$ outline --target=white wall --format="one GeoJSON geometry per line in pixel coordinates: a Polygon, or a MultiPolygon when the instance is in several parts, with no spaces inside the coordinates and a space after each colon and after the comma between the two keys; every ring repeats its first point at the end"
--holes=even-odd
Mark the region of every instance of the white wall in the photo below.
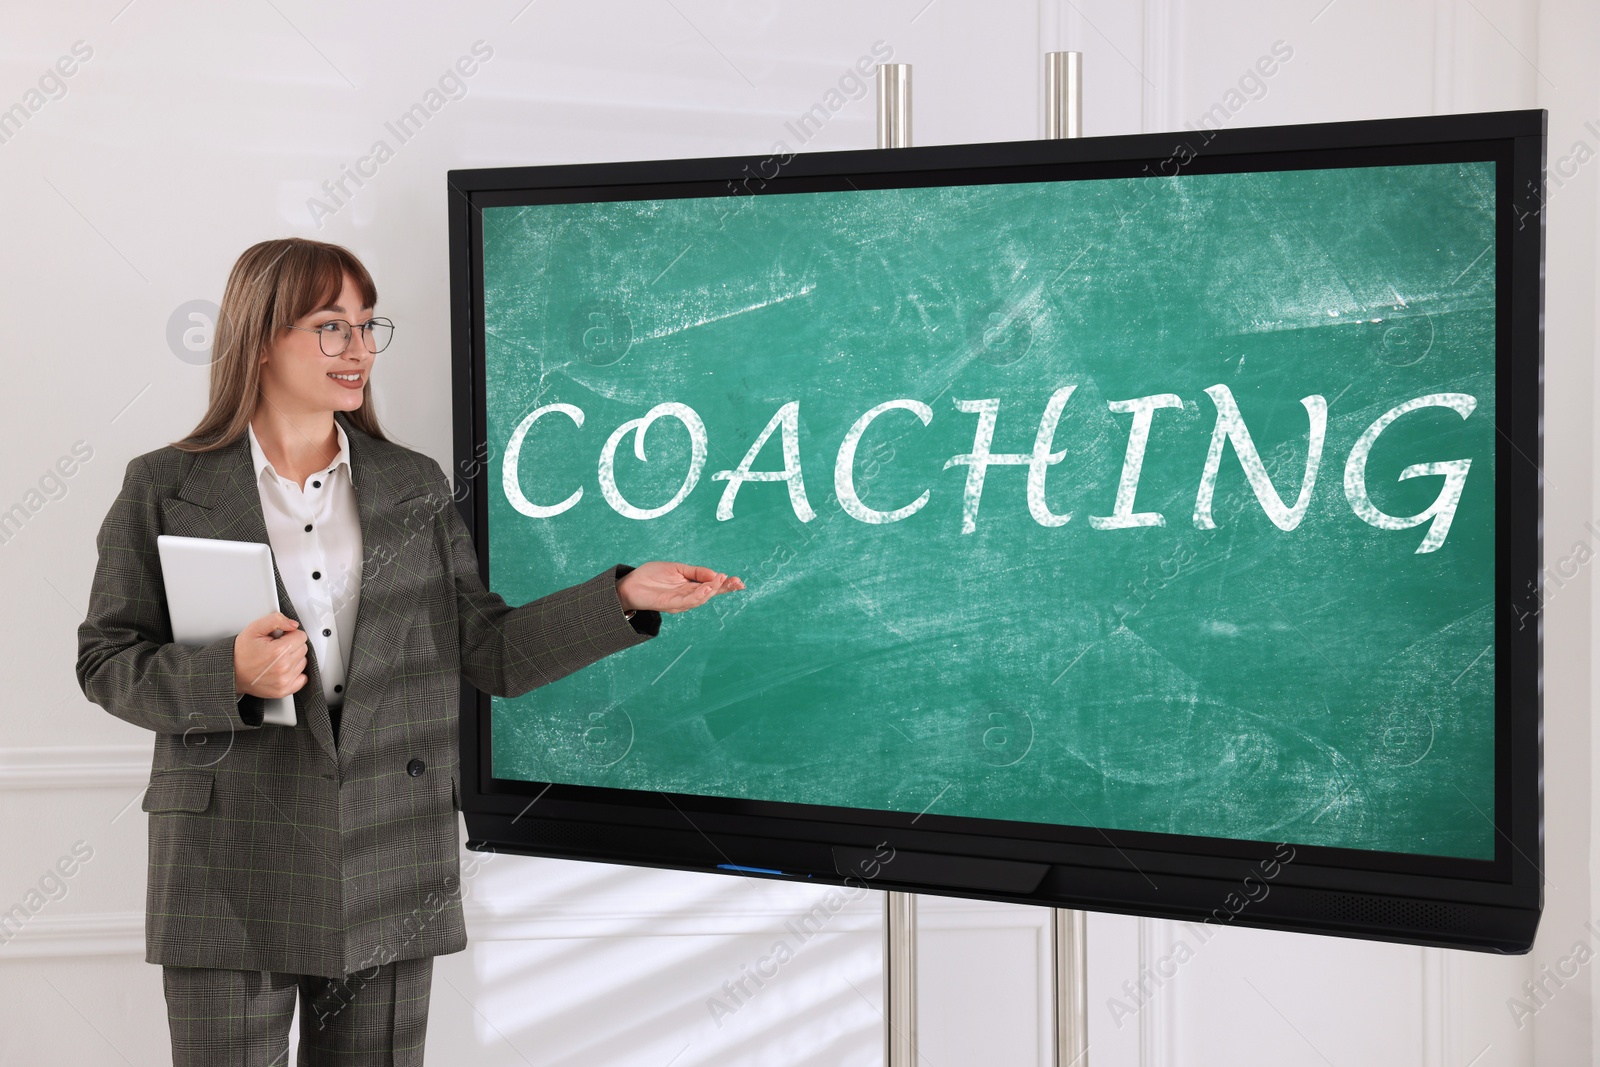
{"type": "MultiPolygon", "coordinates": [[[[1599,13],[1591,0],[919,0],[785,4],[769,0],[498,0],[477,5],[137,0],[43,6],[8,0],[0,10],[0,108],[9,107],[79,40],[93,55],[0,151],[0,328],[10,380],[0,467],[0,511],[19,501],[77,440],[94,456],[0,551],[6,606],[0,618],[0,681],[13,709],[0,723],[0,905],[18,901],[80,840],[94,856],[0,953],[0,1063],[159,1064],[168,1056],[158,970],[142,962],[144,819],[135,802],[148,770],[149,738],[83,701],[71,669],[94,563],[94,535],[130,457],[183,434],[204,409],[206,368],[168,334],[191,301],[216,301],[232,259],[252,241],[291,232],[346,242],[371,265],[399,335],[374,386],[383,422],[403,442],[450,460],[444,170],[452,167],[767,152],[822,95],[880,38],[914,68],[918,144],[1034,137],[1041,131],[1040,55],[1053,47],[1084,50],[1089,135],[1179,128],[1222,101],[1254,59],[1282,39],[1295,55],[1229,122],[1244,125],[1548,106],[1552,167],[1580,141],[1600,151],[1599,13]],[[467,88],[318,229],[306,202],[479,39],[494,51],[467,88]]],[[[764,952],[814,895],[804,887],[496,856],[469,880],[470,950],[438,961],[430,1032],[434,1061],[458,1064],[875,1064],[881,1028],[876,899],[853,903],[752,1001],[717,1025],[706,1002],[764,952]]],[[[1600,908],[1591,823],[1591,600],[1589,570],[1580,566],[1546,609],[1547,912],[1533,955],[1512,959],[1258,932],[1223,931],[1120,1027],[1107,1004],[1191,932],[1176,923],[1091,917],[1091,1058],[1096,1066],[1357,1064],[1447,1067],[1591,1063],[1593,983],[1587,967],[1519,1029],[1506,1004],[1526,977],[1568,955],[1600,908]]],[[[1045,912],[923,898],[923,1050],[927,1064],[1046,1064],[1045,912]]],[[[1548,213],[1546,527],[1551,565],[1568,555],[1592,515],[1597,167],[1583,164],[1551,195],[1548,213]]],[[[847,105],[806,149],[869,147],[873,137],[870,98],[847,105]]]]}

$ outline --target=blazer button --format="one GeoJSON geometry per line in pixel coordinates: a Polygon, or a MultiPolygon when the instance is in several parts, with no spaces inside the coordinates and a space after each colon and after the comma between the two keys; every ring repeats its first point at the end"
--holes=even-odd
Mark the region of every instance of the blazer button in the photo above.
{"type": "Polygon", "coordinates": [[[410,760],[406,767],[407,773],[413,777],[419,777],[425,773],[426,769],[426,765],[423,760],[414,758],[410,760]]]}

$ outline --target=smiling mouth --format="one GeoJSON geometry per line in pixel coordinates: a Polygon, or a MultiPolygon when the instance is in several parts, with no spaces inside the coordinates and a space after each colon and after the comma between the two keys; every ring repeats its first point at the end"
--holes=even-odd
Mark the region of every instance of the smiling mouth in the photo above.
{"type": "Polygon", "coordinates": [[[358,372],[353,374],[347,374],[329,373],[328,377],[343,381],[352,382],[361,380],[362,375],[358,372]]]}

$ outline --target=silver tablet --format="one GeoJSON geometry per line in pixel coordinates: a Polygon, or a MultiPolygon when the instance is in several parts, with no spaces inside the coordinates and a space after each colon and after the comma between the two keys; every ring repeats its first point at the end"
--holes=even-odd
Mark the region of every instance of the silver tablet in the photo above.
{"type": "MultiPolygon", "coordinates": [[[[239,633],[250,623],[280,608],[270,546],[266,543],[159,535],[157,541],[173,639],[179,644],[199,646],[239,633]]],[[[292,696],[265,700],[264,723],[294,726],[297,720],[292,696]]]]}

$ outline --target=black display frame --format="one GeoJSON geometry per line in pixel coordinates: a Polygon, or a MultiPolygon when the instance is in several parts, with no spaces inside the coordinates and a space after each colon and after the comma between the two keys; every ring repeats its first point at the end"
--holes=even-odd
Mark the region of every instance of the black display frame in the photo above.
{"type": "Polygon", "coordinates": [[[1494,860],[1486,860],[881,811],[492,779],[490,698],[463,680],[460,721],[460,799],[471,849],[949,895],[1516,954],[1531,948],[1543,903],[1542,734],[1542,342],[1546,112],[1533,110],[1176,133],[838,152],[459,170],[447,174],[456,502],[477,543],[480,575],[488,585],[487,496],[493,459],[486,451],[480,211],[486,206],[691,196],[743,197],[809,191],[1208,173],[1472,160],[1496,162],[1496,346],[1495,587],[1496,617],[1494,860]]]}

